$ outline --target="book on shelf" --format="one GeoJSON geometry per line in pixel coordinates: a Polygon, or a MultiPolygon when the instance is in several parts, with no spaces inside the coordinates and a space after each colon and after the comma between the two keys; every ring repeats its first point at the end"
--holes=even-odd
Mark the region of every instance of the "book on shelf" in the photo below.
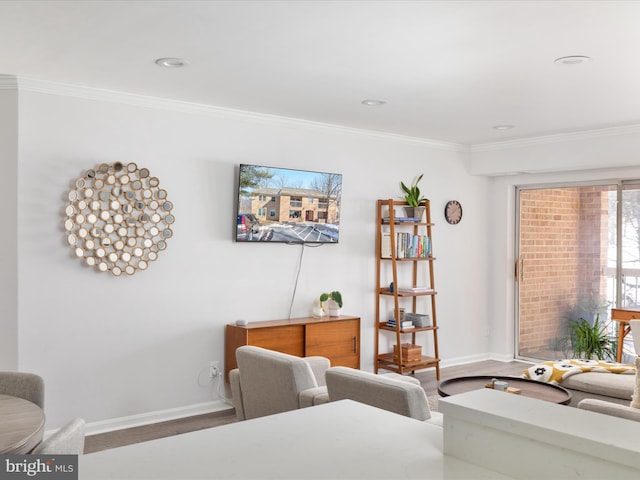
{"type": "MultiPolygon", "coordinates": [[[[416,217],[394,217],[394,223],[416,223],[420,222],[420,219],[416,217]]],[[[388,224],[390,223],[390,219],[389,217],[385,217],[382,219],[383,223],[388,224]]]]}
{"type": "MultiPolygon", "coordinates": [[[[408,329],[415,328],[412,321],[402,321],[400,325],[401,329],[405,330],[408,329]]],[[[388,320],[386,325],[390,327],[395,328],[396,324],[395,320],[391,319],[389,320],[388,320]]]]}
{"type": "Polygon", "coordinates": [[[409,234],[411,233],[401,232],[397,233],[396,242],[396,258],[400,259],[409,258],[428,258],[431,252],[430,238],[425,235],[409,234]]]}
{"type": "MultiPolygon", "coordinates": [[[[429,237],[425,235],[416,235],[403,232],[396,234],[396,258],[400,259],[411,258],[427,258],[430,254],[430,244],[429,237]]],[[[391,239],[391,233],[382,230],[380,244],[380,258],[392,258],[391,239]]]]}
{"type": "MultiPolygon", "coordinates": [[[[405,328],[414,326],[412,320],[404,320],[400,322],[400,324],[401,328],[405,328]]],[[[392,318],[387,321],[387,325],[390,326],[395,327],[397,323],[395,319],[392,318]]]]}
{"type": "Polygon", "coordinates": [[[391,236],[390,232],[381,232],[380,254],[381,258],[391,258],[392,254],[391,243],[391,236]]]}
{"type": "Polygon", "coordinates": [[[433,292],[433,289],[429,287],[399,287],[397,292],[404,293],[428,293],[433,292]]]}

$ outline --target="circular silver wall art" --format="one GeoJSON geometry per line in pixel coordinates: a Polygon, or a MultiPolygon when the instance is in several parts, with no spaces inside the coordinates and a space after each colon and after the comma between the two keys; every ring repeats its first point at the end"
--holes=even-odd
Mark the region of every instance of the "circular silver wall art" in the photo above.
{"type": "Polygon", "coordinates": [[[151,175],[147,168],[138,169],[135,163],[116,162],[112,164],[100,164],[72,182],[73,187],[68,193],[64,224],[67,242],[74,251],[74,255],[87,265],[101,272],[111,272],[114,276],[131,275],[140,270],[146,270],[158,257],[158,253],[166,248],[166,241],[173,236],[172,225],[175,219],[171,211],[173,205],[167,198],[167,192],[159,187],[159,180],[151,175]]]}

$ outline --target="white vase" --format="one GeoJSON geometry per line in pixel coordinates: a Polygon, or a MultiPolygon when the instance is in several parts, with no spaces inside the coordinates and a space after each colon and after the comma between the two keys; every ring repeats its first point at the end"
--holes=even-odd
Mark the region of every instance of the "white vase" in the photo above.
{"type": "Polygon", "coordinates": [[[319,304],[313,308],[312,313],[313,317],[320,318],[324,316],[324,312],[323,307],[319,304]]]}
{"type": "Polygon", "coordinates": [[[331,317],[335,317],[340,316],[341,310],[341,309],[338,304],[338,303],[331,299],[330,299],[323,303],[325,304],[323,305],[326,311],[328,311],[331,317]]]}

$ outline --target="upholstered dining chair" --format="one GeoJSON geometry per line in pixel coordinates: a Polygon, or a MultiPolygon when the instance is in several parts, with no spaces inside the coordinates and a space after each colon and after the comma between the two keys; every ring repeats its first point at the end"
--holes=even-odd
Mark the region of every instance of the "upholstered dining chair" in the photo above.
{"type": "Polygon", "coordinates": [[[85,433],[85,421],[81,418],[75,418],[37,445],[31,454],[58,455],[80,455],[84,453],[85,433]]]}
{"type": "Polygon", "coordinates": [[[32,373],[22,372],[2,371],[0,374],[0,394],[9,395],[27,400],[37,405],[41,408],[44,408],[44,381],[40,376],[32,373]]]}

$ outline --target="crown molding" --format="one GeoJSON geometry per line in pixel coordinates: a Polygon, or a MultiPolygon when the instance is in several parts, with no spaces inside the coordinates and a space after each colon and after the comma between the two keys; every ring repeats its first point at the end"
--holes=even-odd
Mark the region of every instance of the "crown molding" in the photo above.
{"type": "Polygon", "coordinates": [[[640,134],[640,124],[627,125],[556,134],[496,142],[479,143],[468,145],[384,132],[356,128],[307,120],[190,102],[78,85],[46,81],[28,77],[0,74],[0,90],[13,89],[92,100],[117,103],[132,106],[160,109],[190,114],[197,114],[217,118],[233,119],[258,123],[268,123],[297,128],[317,129],[338,133],[372,137],[387,140],[424,145],[432,148],[449,151],[472,153],[498,151],[577,141],[614,136],[640,134]]]}
{"type": "Polygon", "coordinates": [[[472,153],[479,152],[486,152],[513,149],[552,144],[563,143],[614,136],[640,134],[640,124],[627,125],[603,128],[556,134],[499,142],[495,142],[479,144],[475,144],[468,147],[468,151],[472,153]]]}
{"type": "Polygon", "coordinates": [[[253,112],[229,108],[130,93],[85,86],[46,81],[32,78],[19,76],[15,77],[20,90],[92,100],[117,103],[132,106],[154,108],[189,114],[197,114],[212,117],[273,124],[297,128],[319,129],[336,133],[374,137],[387,140],[425,145],[437,149],[460,152],[467,151],[469,147],[459,144],[453,143],[349,127],[288,117],[253,112]]]}

